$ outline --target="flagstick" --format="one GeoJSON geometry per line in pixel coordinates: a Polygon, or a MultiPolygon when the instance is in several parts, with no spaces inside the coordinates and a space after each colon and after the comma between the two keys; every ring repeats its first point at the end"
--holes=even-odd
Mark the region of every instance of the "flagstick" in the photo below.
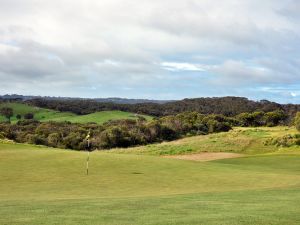
{"type": "Polygon", "coordinates": [[[86,173],[88,176],[89,172],[89,160],[90,152],[88,151],[87,161],[86,166],[86,173]]]}
{"type": "Polygon", "coordinates": [[[90,154],[89,147],[90,143],[88,139],[88,153],[86,167],[86,173],[88,176],[89,172],[89,162],[90,154]]]}

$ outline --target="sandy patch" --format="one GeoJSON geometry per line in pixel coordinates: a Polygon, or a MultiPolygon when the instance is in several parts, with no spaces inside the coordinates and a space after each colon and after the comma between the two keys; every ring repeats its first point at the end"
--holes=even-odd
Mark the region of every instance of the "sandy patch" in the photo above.
{"type": "Polygon", "coordinates": [[[244,155],[236,153],[232,153],[218,152],[216,153],[212,152],[210,153],[202,153],[183,155],[178,155],[164,156],[162,157],[169,158],[180,159],[184,160],[201,161],[209,161],[221,159],[234,158],[243,157],[244,155]]]}

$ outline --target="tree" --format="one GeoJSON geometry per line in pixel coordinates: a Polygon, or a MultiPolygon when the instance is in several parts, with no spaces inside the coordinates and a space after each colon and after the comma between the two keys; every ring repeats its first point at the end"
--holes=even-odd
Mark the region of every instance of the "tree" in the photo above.
{"type": "Polygon", "coordinates": [[[7,118],[10,123],[10,119],[13,115],[13,109],[8,107],[3,107],[3,109],[2,107],[0,111],[1,115],[2,115],[7,118]]]}
{"type": "Polygon", "coordinates": [[[24,119],[33,119],[34,118],[34,114],[32,113],[27,113],[24,115],[24,119]]]}
{"type": "Polygon", "coordinates": [[[251,113],[242,113],[236,116],[236,117],[239,121],[241,126],[245,127],[252,126],[254,118],[253,120],[253,118],[251,113]]]}
{"type": "Polygon", "coordinates": [[[47,139],[48,145],[52,147],[57,147],[59,144],[61,140],[61,136],[57,133],[53,133],[49,134],[49,135],[47,139]]]}
{"type": "Polygon", "coordinates": [[[282,120],[283,122],[285,118],[286,120],[286,116],[283,111],[277,110],[278,111],[269,112],[265,113],[265,122],[267,126],[277,126],[282,120]]]}
{"type": "Polygon", "coordinates": [[[16,117],[19,121],[22,117],[20,114],[17,114],[16,117]]]}
{"type": "Polygon", "coordinates": [[[294,122],[297,130],[300,131],[300,113],[299,111],[296,115],[294,122]]]}

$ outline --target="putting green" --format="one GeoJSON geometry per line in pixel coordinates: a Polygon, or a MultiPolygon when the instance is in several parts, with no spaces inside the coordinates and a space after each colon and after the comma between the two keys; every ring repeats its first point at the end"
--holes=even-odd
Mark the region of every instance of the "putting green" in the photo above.
{"type": "Polygon", "coordinates": [[[300,224],[300,156],[299,152],[280,154],[273,154],[207,162],[197,162],[163,158],[152,156],[95,152],[91,153],[90,168],[90,175],[85,175],[85,165],[86,153],[17,144],[1,143],[0,148],[0,224],[126,224],[252,224],[300,224]]]}

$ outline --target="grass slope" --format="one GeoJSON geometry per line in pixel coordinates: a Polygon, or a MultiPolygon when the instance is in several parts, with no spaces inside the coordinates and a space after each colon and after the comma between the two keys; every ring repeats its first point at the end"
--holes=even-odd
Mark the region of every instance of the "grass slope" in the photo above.
{"type": "MultiPolygon", "coordinates": [[[[119,111],[101,111],[103,112],[98,112],[86,115],[72,117],[67,120],[71,122],[84,123],[92,122],[101,123],[99,124],[106,122],[110,120],[129,119],[136,119],[136,118],[135,114],[127,112],[119,111]]],[[[143,115],[144,118],[148,120],[150,120],[153,118],[150,116],[143,115]]]]}
{"type": "MultiPolygon", "coordinates": [[[[56,122],[68,121],[76,123],[84,123],[93,122],[101,124],[110,120],[125,119],[134,119],[136,118],[135,114],[127,112],[117,111],[104,111],[80,116],[73,113],[65,112],[60,112],[48,109],[41,108],[35,107],[20,103],[1,103],[0,108],[5,107],[11,107],[14,111],[14,115],[11,119],[12,123],[17,121],[16,116],[18,114],[23,115],[27,113],[34,113],[34,118],[40,121],[58,121],[56,122]]],[[[153,117],[144,115],[140,115],[149,120],[153,117]]],[[[0,121],[7,121],[4,117],[0,115],[0,121]]]]}
{"type": "Polygon", "coordinates": [[[252,224],[271,225],[279,225],[286,224],[295,225],[300,223],[300,151],[282,152],[207,162],[195,162],[162,158],[154,156],[97,152],[91,153],[90,170],[90,176],[85,176],[85,165],[86,153],[26,145],[6,143],[0,143],[0,224],[75,224],[132,225],[136,224],[157,225],[181,224],[194,225],[204,224],[211,225],[248,225],[252,224]]]}
{"type": "Polygon", "coordinates": [[[253,154],[268,153],[281,150],[282,151],[286,150],[291,151],[300,149],[300,147],[294,147],[286,148],[271,146],[272,145],[266,146],[263,141],[271,137],[281,137],[288,134],[296,134],[297,130],[292,127],[270,127],[248,128],[242,128],[238,127],[228,132],[211,134],[209,135],[189,137],[170,142],[166,142],[162,143],[125,149],[117,149],[112,151],[116,153],[121,153],[155,155],[170,155],[189,154],[205,152],[227,152],[253,154]]]}

